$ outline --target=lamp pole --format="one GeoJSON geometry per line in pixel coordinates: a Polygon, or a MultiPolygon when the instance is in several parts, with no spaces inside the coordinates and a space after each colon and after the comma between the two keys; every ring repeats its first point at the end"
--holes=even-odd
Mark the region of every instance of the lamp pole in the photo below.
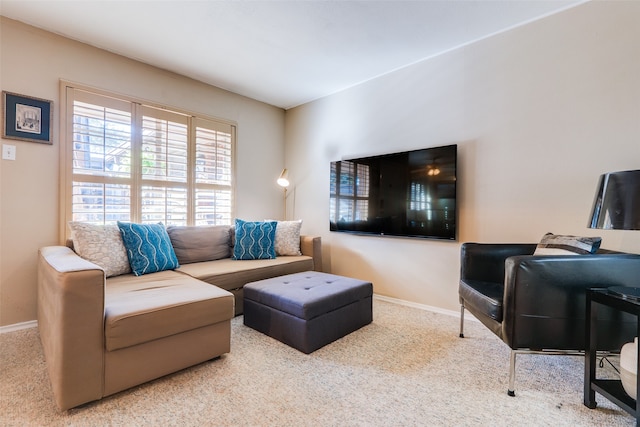
{"type": "Polygon", "coordinates": [[[287,216],[287,208],[286,204],[287,192],[287,187],[284,187],[284,219],[286,222],[287,216]]]}
{"type": "Polygon", "coordinates": [[[280,185],[284,190],[284,219],[285,221],[287,217],[286,212],[286,206],[287,188],[290,184],[289,180],[288,179],[288,172],[286,168],[284,168],[281,173],[278,179],[277,180],[278,185],[280,185]]]}

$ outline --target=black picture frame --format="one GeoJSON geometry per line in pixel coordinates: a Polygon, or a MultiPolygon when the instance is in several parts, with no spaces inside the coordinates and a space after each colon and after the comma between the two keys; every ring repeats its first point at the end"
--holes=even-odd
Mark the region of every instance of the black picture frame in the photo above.
{"type": "Polygon", "coordinates": [[[3,104],[2,115],[3,119],[2,132],[2,137],[8,139],[13,139],[32,142],[48,144],[53,144],[51,136],[51,128],[53,120],[53,116],[52,101],[4,91],[2,92],[3,104]]]}

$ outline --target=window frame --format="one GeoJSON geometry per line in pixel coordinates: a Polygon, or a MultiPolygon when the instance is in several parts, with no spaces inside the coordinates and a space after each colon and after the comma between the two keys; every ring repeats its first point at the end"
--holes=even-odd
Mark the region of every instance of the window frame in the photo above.
{"type": "MultiPolygon", "coordinates": [[[[60,80],[60,151],[59,212],[59,236],[61,242],[66,242],[70,237],[67,223],[73,219],[73,161],[74,145],[73,141],[74,127],[73,123],[75,94],[76,90],[103,98],[111,98],[117,105],[131,104],[132,146],[132,162],[131,181],[131,201],[130,205],[131,221],[139,222],[142,211],[138,193],[142,186],[141,171],[134,159],[140,156],[142,139],[140,128],[143,110],[147,107],[170,115],[174,114],[186,117],[188,125],[187,162],[187,225],[194,225],[196,210],[196,189],[203,187],[213,188],[216,184],[196,184],[196,170],[195,166],[196,150],[196,137],[198,126],[204,123],[229,129],[231,153],[230,158],[231,172],[229,188],[231,193],[229,222],[235,217],[236,205],[236,193],[235,189],[236,177],[237,126],[235,122],[160,104],[87,86],[60,80]]],[[[164,188],[170,188],[172,184],[169,180],[163,182],[164,188]]]]}

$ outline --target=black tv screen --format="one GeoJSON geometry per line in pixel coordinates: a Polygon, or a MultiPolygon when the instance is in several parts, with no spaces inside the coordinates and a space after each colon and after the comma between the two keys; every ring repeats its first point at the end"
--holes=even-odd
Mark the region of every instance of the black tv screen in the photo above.
{"type": "Polygon", "coordinates": [[[337,232],[456,240],[457,205],[456,196],[457,144],[411,151],[331,162],[330,183],[330,230],[337,232]]]}

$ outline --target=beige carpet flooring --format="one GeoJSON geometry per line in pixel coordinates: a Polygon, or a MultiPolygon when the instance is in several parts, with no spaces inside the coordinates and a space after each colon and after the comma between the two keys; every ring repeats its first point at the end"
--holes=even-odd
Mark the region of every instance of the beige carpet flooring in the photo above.
{"type": "Polygon", "coordinates": [[[304,354],[244,326],[240,316],[233,320],[231,354],[66,412],[59,412],[53,402],[38,334],[35,328],[0,335],[0,426],[524,426],[631,426],[636,423],[632,417],[598,394],[598,408],[591,410],[583,405],[583,358],[560,356],[519,356],[515,397],[507,396],[509,351],[506,346],[477,322],[467,322],[465,339],[458,338],[458,318],[375,299],[373,323],[309,355],[304,354]]]}

